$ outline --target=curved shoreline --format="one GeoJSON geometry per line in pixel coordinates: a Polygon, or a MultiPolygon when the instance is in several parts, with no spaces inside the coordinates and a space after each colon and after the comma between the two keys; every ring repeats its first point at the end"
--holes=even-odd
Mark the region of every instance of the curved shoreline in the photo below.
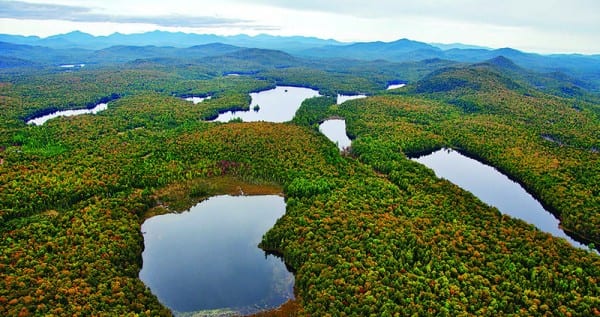
{"type": "MultiPolygon", "coordinates": [[[[520,186],[539,203],[542,207],[556,218],[559,223],[559,228],[568,236],[574,240],[584,245],[588,245],[595,242],[591,238],[585,237],[563,226],[561,217],[557,209],[545,202],[540,197],[540,195],[515,176],[504,169],[495,165],[477,153],[469,151],[461,147],[447,146],[449,147],[435,147],[437,148],[421,151],[404,153],[410,159],[414,159],[426,156],[440,150],[447,149],[453,150],[464,156],[477,161],[492,168],[520,186]]],[[[595,246],[596,251],[600,252],[600,246],[595,246]]]]}
{"type": "Polygon", "coordinates": [[[54,114],[61,111],[69,111],[86,110],[90,110],[96,107],[97,105],[114,101],[122,97],[120,94],[114,93],[109,96],[103,97],[94,102],[90,102],[86,104],[83,108],[76,108],[78,107],[70,108],[61,108],[54,106],[38,110],[29,115],[20,118],[26,123],[38,119],[42,117],[54,114]]]}

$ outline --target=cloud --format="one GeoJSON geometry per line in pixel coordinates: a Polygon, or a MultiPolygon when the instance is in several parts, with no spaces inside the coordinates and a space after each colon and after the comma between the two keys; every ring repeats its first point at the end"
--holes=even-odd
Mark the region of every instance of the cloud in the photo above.
{"type": "Polygon", "coordinates": [[[375,0],[367,2],[363,0],[306,0],[298,1],[276,0],[233,0],[239,3],[252,3],[287,9],[329,13],[372,19],[392,19],[401,22],[404,18],[413,17],[429,18],[475,24],[485,24],[506,27],[524,27],[541,29],[574,30],[585,32],[600,32],[600,1],[594,0],[527,0],[480,1],[476,0],[428,0],[412,1],[390,0],[375,0]]]}
{"type": "Polygon", "coordinates": [[[207,28],[230,27],[255,27],[261,29],[273,29],[272,27],[263,25],[254,25],[252,20],[237,19],[206,16],[194,16],[173,14],[167,15],[148,16],[120,15],[100,13],[94,12],[93,8],[78,6],[51,4],[32,3],[17,1],[0,1],[0,18],[42,20],[59,20],[75,22],[104,22],[142,24],[153,24],[158,26],[169,27],[207,28]]]}

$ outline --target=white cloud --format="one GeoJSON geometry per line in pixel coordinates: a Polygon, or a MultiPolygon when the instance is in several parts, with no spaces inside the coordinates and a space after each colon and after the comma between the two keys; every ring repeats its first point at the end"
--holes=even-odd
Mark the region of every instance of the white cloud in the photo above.
{"type": "Polygon", "coordinates": [[[153,24],[158,26],[171,27],[224,27],[242,25],[251,25],[252,21],[248,20],[210,16],[193,16],[182,14],[165,14],[147,15],[115,13],[104,13],[94,12],[93,8],[80,6],[53,4],[41,4],[18,1],[5,1],[0,8],[0,18],[39,20],[58,20],[76,22],[102,22],[132,24],[153,24]]]}

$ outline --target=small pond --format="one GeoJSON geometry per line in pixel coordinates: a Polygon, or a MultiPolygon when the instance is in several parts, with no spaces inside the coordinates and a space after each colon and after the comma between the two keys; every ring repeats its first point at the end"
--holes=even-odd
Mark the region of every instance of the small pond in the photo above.
{"type": "Polygon", "coordinates": [[[345,95],[339,94],[338,93],[336,102],[338,105],[341,104],[346,101],[356,99],[366,98],[367,96],[363,94],[353,95],[345,95]]]}
{"type": "Polygon", "coordinates": [[[280,258],[269,255],[257,247],[263,236],[285,212],[284,197],[273,195],[267,196],[215,196],[198,204],[182,214],[169,214],[152,217],[143,222],[141,229],[144,237],[143,266],[139,276],[164,305],[170,308],[176,316],[189,315],[200,316],[209,315],[248,314],[277,307],[293,297],[294,276],[289,272],[280,258]]]}
{"type": "Polygon", "coordinates": [[[75,116],[85,114],[95,114],[99,112],[107,109],[108,107],[107,103],[101,103],[90,109],[85,109],[69,110],[59,111],[46,115],[31,119],[27,121],[27,124],[42,125],[47,121],[51,119],[63,116],[75,116]]]}
{"type": "Polygon", "coordinates": [[[337,144],[338,148],[342,150],[351,146],[351,141],[347,135],[346,130],[346,125],[345,120],[341,119],[331,119],[323,122],[319,127],[320,132],[322,133],[333,142],[337,144]]]}
{"type": "Polygon", "coordinates": [[[279,86],[273,89],[250,94],[252,99],[249,111],[239,111],[233,112],[231,111],[220,114],[214,121],[227,122],[235,118],[239,118],[246,122],[262,121],[273,122],[283,122],[290,121],[294,116],[297,110],[301,105],[304,100],[316,96],[320,96],[318,91],[307,88],[283,86],[279,86]]]}
{"type": "Polygon", "coordinates": [[[187,101],[191,101],[193,104],[197,104],[203,102],[203,101],[212,98],[209,96],[205,97],[191,97],[183,98],[187,101]]]}
{"type": "Polygon", "coordinates": [[[539,229],[566,240],[574,246],[587,249],[587,247],[568,236],[559,226],[559,220],[547,210],[519,184],[511,180],[505,175],[501,173],[494,168],[467,157],[454,150],[442,149],[428,155],[420,157],[414,160],[432,169],[438,177],[444,178],[466,190],[472,193],[484,202],[499,209],[503,213],[523,220],[534,225],[539,229]]]}
{"type": "Polygon", "coordinates": [[[401,88],[407,85],[403,83],[404,84],[393,84],[387,85],[389,86],[385,89],[389,90],[394,89],[401,88]]]}

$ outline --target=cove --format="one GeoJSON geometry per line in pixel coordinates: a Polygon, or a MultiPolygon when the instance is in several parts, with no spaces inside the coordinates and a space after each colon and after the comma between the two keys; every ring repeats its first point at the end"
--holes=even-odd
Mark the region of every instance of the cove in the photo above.
{"type": "Polygon", "coordinates": [[[331,119],[323,122],[319,127],[319,131],[337,145],[340,150],[350,147],[351,141],[348,137],[346,133],[346,125],[345,120],[339,119],[331,119]]]}
{"type": "Polygon", "coordinates": [[[107,103],[98,103],[95,107],[88,109],[82,109],[70,110],[58,111],[45,115],[28,120],[26,124],[43,125],[47,121],[51,119],[63,116],[75,116],[85,114],[95,114],[99,112],[107,109],[108,107],[107,103]]]}
{"type": "Polygon", "coordinates": [[[246,122],[264,121],[271,122],[284,122],[292,120],[301,103],[306,99],[320,95],[318,91],[312,89],[300,87],[282,86],[277,86],[276,88],[268,90],[250,94],[252,100],[249,111],[229,111],[221,114],[213,121],[223,122],[227,122],[235,118],[239,118],[246,122]]]}
{"type": "Polygon", "coordinates": [[[559,226],[559,221],[553,214],[548,211],[530,194],[519,184],[511,180],[505,175],[495,169],[476,160],[467,157],[453,150],[442,149],[427,155],[412,159],[432,169],[438,177],[446,179],[464,189],[472,193],[484,202],[499,209],[503,213],[525,221],[535,226],[542,231],[549,233],[556,237],[563,238],[576,247],[588,249],[585,245],[571,238],[559,226]]]}
{"type": "Polygon", "coordinates": [[[175,316],[236,315],[244,315],[274,308],[293,298],[294,276],[287,269],[281,259],[271,255],[267,255],[257,246],[265,232],[270,229],[285,212],[284,198],[276,195],[266,196],[216,196],[199,203],[188,211],[180,214],[168,214],[151,217],[144,222],[141,228],[144,238],[143,264],[139,277],[158,298],[160,302],[172,310],[175,316]]]}

